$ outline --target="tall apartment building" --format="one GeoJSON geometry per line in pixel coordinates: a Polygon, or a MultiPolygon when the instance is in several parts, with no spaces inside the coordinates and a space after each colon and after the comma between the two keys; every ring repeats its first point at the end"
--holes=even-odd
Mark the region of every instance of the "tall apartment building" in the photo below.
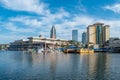
{"type": "Polygon", "coordinates": [[[87,42],[90,43],[96,44],[96,32],[95,25],[89,25],[87,28],[87,42]]]}
{"type": "Polygon", "coordinates": [[[109,25],[105,25],[105,27],[103,23],[96,23],[87,27],[87,36],[88,34],[87,38],[88,42],[87,40],[88,43],[98,44],[102,44],[108,40],[109,40],[110,34],[110,26],[109,25]]]}

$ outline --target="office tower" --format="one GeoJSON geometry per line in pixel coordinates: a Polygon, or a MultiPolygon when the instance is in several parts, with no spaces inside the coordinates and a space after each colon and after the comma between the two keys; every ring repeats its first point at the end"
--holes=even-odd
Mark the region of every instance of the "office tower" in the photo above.
{"type": "Polygon", "coordinates": [[[77,41],[78,41],[78,30],[72,30],[72,40],[77,41]]]}
{"type": "Polygon", "coordinates": [[[85,44],[87,43],[87,34],[88,33],[84,32],[82,34],[82,43],[85,44]]]}
{"type": "Polygon", "coordinates": [[[105,25],[105,27],[103,23],[96,23],[87,27],[87,33],[88,37],[87,35],[88,42],[87,40],[88,43],[97,44],[102,44],[108,40],[109,40],[110,34],[110,26],[109,25],[105,25]]]}
{"type": "Polygon", "coordinates": [[[56,39],[56,30],[54,24],[51,29],[50,38],[56,39]]]}

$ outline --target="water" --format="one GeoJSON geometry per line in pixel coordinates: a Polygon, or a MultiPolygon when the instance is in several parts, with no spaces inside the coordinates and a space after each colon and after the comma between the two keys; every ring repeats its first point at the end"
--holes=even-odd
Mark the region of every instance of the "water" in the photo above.
{"type": "Polygon", "coordinates": [[[0,51],[0,80],[119,80],[120,78],[120,54],[118,54],[112,53],[114,54],[107,53],[103,53],[87,54],[83,55],[77,54],[45,54],[47,55],[39,54],[33,54],[24,52],[10,51],[0,51]]]}

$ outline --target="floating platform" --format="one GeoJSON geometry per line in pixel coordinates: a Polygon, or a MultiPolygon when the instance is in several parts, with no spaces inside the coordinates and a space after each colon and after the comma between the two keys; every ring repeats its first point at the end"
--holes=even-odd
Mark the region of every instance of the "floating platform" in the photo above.
{"type": "Polygon", "coordinates": [[[64,53],[77,53],[81,54],[81,53],[85,54],[86,53],[90,54],[94,53],[94,50],[86,49],[76,49],[78,50],[74,49],[66,49],[65,48],[64,53]]]}

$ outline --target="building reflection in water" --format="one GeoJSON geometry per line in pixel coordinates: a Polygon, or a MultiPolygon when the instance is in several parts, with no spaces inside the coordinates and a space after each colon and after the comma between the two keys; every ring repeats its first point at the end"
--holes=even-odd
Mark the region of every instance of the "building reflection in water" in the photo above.
{"type": "Polygon", "coordinates": [[[81,70],[80,69],[81,64],[80,60],[81,62],[80,58],[81,59],[79,54],[73,54],[73,56],[72,54],[70,58],[71,60],[71,65],[72,63],[71,68],[70,74],[71,72],[70,78],[74,77],[74,79],[78,79],[79,78],[79,74],[81,70]]]}
{"type": "Polygon", "coordinates": [[[109,54],[95,53],[97,54],[90,54],[80,55],[80,70],[83,71],[79,74],[83,75],[79,77],[81,77],[92,80],[94,79],[97,80],[95,79],[100,80],[107,79],[109,76],[109,66],[110,68],[109,63],[109,58],[110,60],[109,54]]]}
{"type": "Polygon", "coordinates": [[[55,56],[51,56],[49,62],[50,60],[50,69],[49,67],[50,71],[49,73],[50,75],[50,80],[55,80],[56,71],[57,63],[57,54],[53,55],[55,56]]]}
{"type": "MultiPolygon", "coordinates": [[[[26,66],[27,69],[26,72],[31,72],[29,71],[33,72],[28,74],[30,75],[29,77],[38,75],[38,77],[41,76],[43,76],[42,79],[46,79],[55,80],[56,78],[65,79],[86,79],[84,80],[91,79],[89,80],[95,79],[93,80],[97,79],[98,80],[107,79],[108,76],[109,78],[109,63],[110,59],[109,54],[105,53],[104,54],[100,53],[92,54],[84,54],[86,55],[78,54],[44,54],[46,55],[40,54],[25,53],[14,55],[11,56],[16,60],[16,63],[21,61],[22,65],[20,66],[26,66]],[[35,74],[32,74],[33,73],[35,74]]],[[[27,76],[28,73],[25,73],[23,74],[27,76]]]]}
{"type": "Polygon", "coordinates": [[[100,53],[101,54],[98,54],[96,62],[96,74],[95,78],[99,80],[103,79],[101,80],[106,79],[109,77],[109,70],[110,66],[109,63],[110,59],[109,61],[110,58],[108,54],[102,53],[104,54],[100,53]]]}
{"type": "Polygon", "coordinates": [[[105,54],[99,53],[95,55],[90,55],[89,54],[87,63],[88,67],[88,77],[87,78],[91,79],[95,79],[100,80],[107,79],[109,76],[109,63],[108,65],[109,61],[109,55],[107,54],[108,55],[105,54]]]}
{"type": "Polygon", "coordinates": [[[52,80],[56,79],[56,77],[60,77],[67,76],[69,77],[69,79],[73,77],[74,77],[74,79],[82,78],[83,80],[83,78],[90,79],[95,79],[99,80],[104,79],[108,77],[109,77],[109,55],[107,54],[98,53],[94,54],[87,54],[83,55],[75,54],[77,55],[73,54],[69,54],[61,56],[62,55],[56,54],[48,54],[44,55],[40,54],[24,54],[23,59],[24,62],[27,61],[26,63],[30,64],[29,65],[30,67],[30,65],[35,67],[36,66],[38,67],[39,66],[41,67],[42,65],[42,69],[45,76],[46,75],[47,79],[48,77],[52,80]],[[59,74],[65,74],[63,75],[55,76],[60,72],[62,72],[59,74]],[[44,73],[44,71],[47,71],[47,73],[44,73]],[[67,70],[67,72],[63,72],[65,71],[67,70]]]}

